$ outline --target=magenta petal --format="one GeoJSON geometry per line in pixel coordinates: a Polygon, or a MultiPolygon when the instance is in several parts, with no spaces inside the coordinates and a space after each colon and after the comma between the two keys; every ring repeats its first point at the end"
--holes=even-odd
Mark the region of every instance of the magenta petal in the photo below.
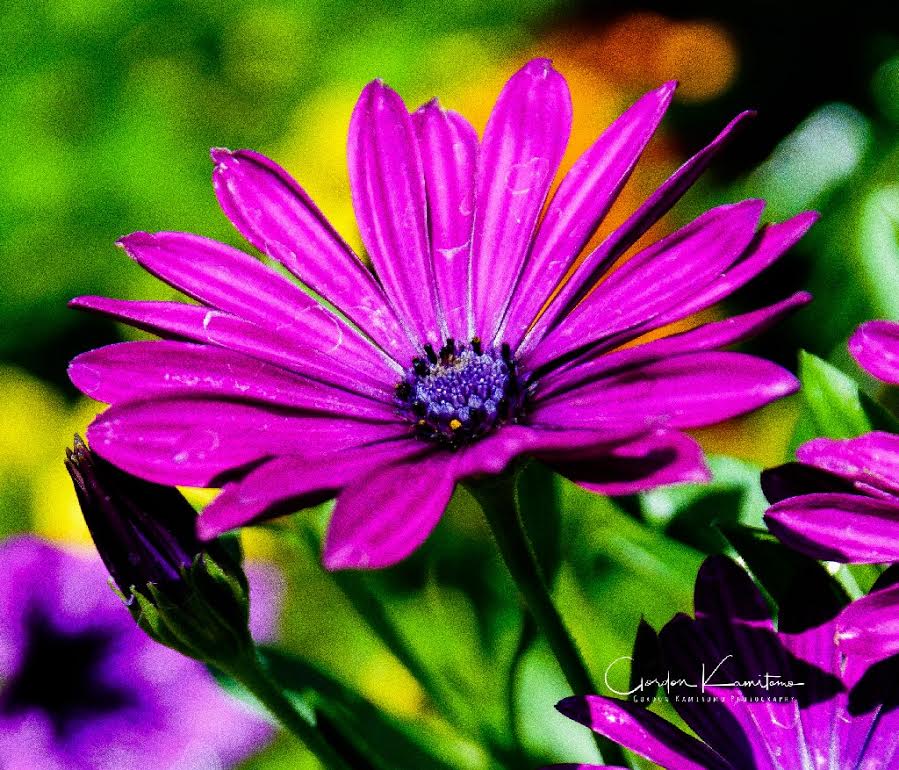
{"type": "Polygon", "coordinates": [[[405,361],[411,353],[410,343],[376,281],[293,178],[270,159],[249,150],[230,151],[216,148],[212,153],[215,164],[213,183],[220,205],[233,224],[251,244],[281,263],[307,285],[337,307],[395,358],[405,361]]]}
{"type": "Polygon", "coordinates": [[[273,330],[305,347],[330,353],[339,345],[343,355],[367,362],[368,367],[387,371],[388,359],[341,319],[321,305],[298,287],[246,254],[216,241],[185,233],[139,233],[124,237],[118,243],[144,268],[166,282],[205,304],[273,330]]]}
{"type": "Polygon", "coordinates": [[[731,766],[719,755],[697,740],[667,722],[641,705],[596,695],[567,697],[555,706],[561,713],[653,762],[671,770],[731,770],[731,766]]]}
{"type": "Polygon", "coordinates": [[[849,341],[849,350],[860,366],[873,376],[890,384],[899,385],[899,323],[879,320],[865,323],[859,326],[849,341]]]}
{"type": "Polygon", "coordinates": [[[801,462],[831,473],[843,478],[875,487],[892,495],[899,495],[899,436],[890,433],[875,431],[852,439],[838,440],[823,438],[815,439],[804,444],[797,450],[797,459],[801,462]]]}
{"type": "Polygon", "coordinates": [[[700,311],[709,307],[733,293],[773,264],[807,232],[817,220],[819,215],[815,212],[804,212],[784,222],[766,225],[734,266],[706,286],[701,292],[697,292],[678,312],[670,315],[662,320],[666,323],[700,311]]]}
{"type": "Polygon", "coordinates": [[[859,495],[834,493],[816,493],[786,499],[770,507],[765,516],[769,529],[784,543],[815,558],[850,563],[879,563],[899,560],[899,503],[859,495]]]}
{"type": "Polygon", "coordinates": [[[476,209],[472,250],[472,271],[473,325],[469,334],[492,340],[529,250],[538,218],[567,144],[571,128],[572,108],[567,84],[547,59],[535,59],[524,66],[505,85],[488,120],[479,155],[475,197],[476,209]]]}
{"type": "Polygon", "coordinates": [[[477,134],[465,118],[454,112],[443,110],[435,100],[423,106],[412,116],[422,155],[426,185],[431,254],[438,295],[448,336],[456,340],[465,340],[468,333],[469,276],[474,205],[474,179],[478,147],[477,134]]]}
{"type": "Polygon", "coordinates": [[[218,496],[204,510],[198,520],[198,534],[204,540],[212,539],[230,529],[248,524],[259,519],[290,512],[331,499],[344,487],[370,474],[378,472],[379,467],[413,456],[427,453],[431,448],[414,439],[384,442],[339,452],[324,452],[312,457],[290,456],[279,457],[263,464],[238,481],[227,484],[218,496]]]}
{"type": "Polygon", "coordinates": [[[520,348],[520,354],[530,351],[556,322],[579,302],[616,260],[620,257],[657,221],[680,199],[705,170],[714,158],[731,140],[739,127],[755,113],[747,111],[736,116],[718,135],[711,143],[689,159],[660,187],[619,227],[599,246],[587,256],[571,280],[567,282],[551,305],[528,333],[520,348]]]}
{"type": "Polygon", "coordinates": [[[393,565],[412,553],[428,536],[437,524],[451,498],[456,482],[453,466],[456,459],[450,452],[443,452],[415,462],[403,462],[379,468],[376,472],[346,488],[339,496],[327,531],[322,561],[328,570],[353,569],[375,569],[393,565]]]}
{"type": "Polygon", "coordinates": [[[125,403],[111,407],[94,420],[87,433],[92,449],[109,461],[134,475],[159,483],[193,486],[213,486],[225,476],[243,470],[250,464],[281,454],[299,454],[313,456],[318,453],[338,451],[373,442],[408,435],[408,425],[397,423],[371,423],[347,419],[303,414],[267,406],[194,398],[170,398],[157,400],[125,403]]]}
{"type": "Polygon", "coordinates": [[[678,483],[703,483],[712,480],[701,447],[692,439],[681,433],[669,431],[659,431],[654,434],[622,445],[590,451],[584,449],[541,455],[542,459],[552,463],[560,473],[589,490],[608,495],[624,495],[633,494],[660,486],[678,483]]]}
{"type": "Polygon", "coordinates": [[[402,319],[409,324],[420,342],[442,347],[441,327],[437,314],[437,296],[427,228],[427,205],[423,164],[412,120],[401,98],[380,81],[373,81],[363,89],[352,115],[348,143],[349,170],[354,208],[362,237],[385,291],[402,319]]]}
{"type": "Polygon", "coordinates": [[[68,373],[73,384],[87,396],[109,404],[163,397],[216,397],[251,402],[263,402],[304,410],[378,421],[396,421],[395,410],[388,404],[304,378],[277,366],[223,348],[173,341],[137,341],[114,344],[81,354],[71,362],[68,373]]]}
{"type": "Polygon", "coordinates": [[[887,588],[873,592],[853,602],[843,610],[837,620],[836,641],[842,651],[847,654],[858,655],[870,661],[878,661],[899,653],[899,585],[894,585],[887,588]]]}
{"type": "Polygon", "coordinates": [[[792,296],[773,305],[743,314],[703,325],[690,330],[635,346],[600,355],[591,350],[562,368],[550,371],[540,381],[540,394],[542,398],[592,380],[639,365],[687,353],[712,350],[742,342],[770,328],[785,316],[811,301],[811,295],[805,292],[798,292],[792,296]]]}
{"type": "Polygon", "coordinates": [[[70,302],[70,306],[102,313],[154,333],[214,345],[245,354],[256,359],[269,362],[322,382],[393,403],[394,373],[381,365],[359,366],[357,361],[344,361],[336,354],[341,350],[344,340],[340,326],[331,322],[337,320],[323,308],[311,308],[305,315],[304,323],[311,329],[318,328],[316,348],[297,344],[296,339],[221,311],[175,302],[140,302],[91,297],[80,297],[70,302]]]}
{"type": "Polygon", "coordinates": [[[611,124],[566,174],[552,200],[539,226],[532,251],[524,267],[500,334],[501,339],[516,348],[527,329],[600,224],[633,170],[644,149],[655,132],[672,99],[676,83],[670,82],[646,94],[611,124]]]}
{"type": "Polygon", "coordinates": [[[744,354],[725,352],[708,352],[683,355],[646,364],[550,397],[546,402],[538,401],[530,416],[531,421],[539,424],[599,429],[619,425],[642,426],[646,431],[664,427],[689,428],[713,424],[758,408],[797,390],[800,384],[790,373],[773,363],[744,354]]]}
{"type": "Polygon", "coordinates": [[[684,317],[680,310],[703,286],[730,267],[752,240],[764,203],[756,199],[710,210],[679,230],[638,253],[610,275],[539,344],[527,362],[529,366],[537,368],[574,351],[627,331],[630,338],[660,325],[657,319],[673,310],[676,317],[684,317]]]}

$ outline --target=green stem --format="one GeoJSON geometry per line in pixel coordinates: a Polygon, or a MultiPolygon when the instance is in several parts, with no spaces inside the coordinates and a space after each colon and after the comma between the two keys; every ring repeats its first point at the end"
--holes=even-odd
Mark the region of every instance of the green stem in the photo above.
{"type": "Polygon", "coordinates": [[[259,701],[274,717],[312,753],[326,770],[355,770],[359,765],[349,764],[341,752],[331,745],[313,724],[299,712],[293,703],[274,682],[264,668],[258,657],[254,653],[245,659],[224,668],[225,672],[235,679],[259,701]]]}
{"type": "MultiPolygon", "coordinates": [[[[575,642],[564,623],[552,599],[515,503],[515,475],[506,475],[469,487],[480,503],[500,553],[529,611],[544,635],[573,693],[580,695],[599,693],[575,642]]],[[[595,732],[594,737],[603,762],[627,766],[621,747],[595,732]]]]}

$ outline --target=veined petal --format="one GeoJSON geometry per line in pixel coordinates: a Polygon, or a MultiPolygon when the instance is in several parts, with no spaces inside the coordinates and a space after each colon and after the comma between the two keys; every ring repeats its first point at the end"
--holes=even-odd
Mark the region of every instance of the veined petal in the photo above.
{"type": "Polygon", "coordinates": [[[732,770],[731,766],[713,750],[638,704],[595,695],[567,697],[555,706],[561,713],[638,754],[670,770],[732,770]]]}
{"type": "Polygon", "coordinates": [[[474,183],[478,146],[477,134],[465,118],[455,112],[443,110],[435,99],[421,108],[412,116],[421,152],[426,184],[431,254],[438,297],[449,337],[458,340],[466,339],[468,332],[469,281],[472,228],[474,213],[474,183]]]}
{"type": "Polygon", "coordinates": [[[439,452],[427,458],[411,462],[401,462],[379,468],[375,473],[350,485],[339,496],[327,530],[323,558],[326,569],[374,569],[390,566],[400,561],[421,545],[437,524],[451,498],[456,482],[454,470],[455,456],[449,452],[439,452]]]}
{"type": "Polygon", "coordinates": [[[773,363],[744,354],[725,352],[683,354],[670,359],[652,362],[538,401],[529,417],[532,423],[565,427],[600,428],[624,425],[641,426],[647,431],[663,428],[689,428],[712,424],[758,408],[799,388],[799,383],[790,373],[773,363]]]}
{"type": "Polygon", "coordinates": [[[287,172],[268,158],[252,151],[216,149],[211,152],[214,162],[213,185],[222,209],[238,230],[251,244],[281,263],[304,283],[340,310],[397,360],[406,361],[412,356],[411,344],[382,291],[371,274],[341,238],[305,192],[287,172]]]}
{"type": "Polygon", "coordinates": [[[304,378],[282,368],[224,348],[174,341],[136,341],[113,344],[81,354],[70,363],[68,373],[73,384],[87,396],[109,404],[167,397],[214,397],[249,402],[261,402],[303,410],[377,421],[397,421],[395,410],[388,404],[304,378]]]}
{"type": "Polygon", "coordinates": [[[701,447],[690,437],[675,431],[658,431],[653,434],[618,446],[574,449],[555,453],[540,453],[540,457],[553,465],[560,473],[586,489],[608,495],[624,495],[633,494],[660,486],[678,483],[703,483],[711,480],[701,447]]]}
{"type": "Polygon", "coordinates": [[[796,454],[799,461],[849,480],[871,485],[896,497],[896,502],[899,507],[899,436],[881,431],[875,431],[864,435],[845,440],[837,440],[822,438],[812,440],[799,447],[796,454]]]}
{"type": "Polygon", "coordinates": [[[318,452],[333,452],[409,434],[408,424],[366,422],[340,417],[303,414],[269,406],[196,398],[168,398],[115,405],[97,417],[86,432],[92,449],[109,461],[126,471],[145,479],[167,485],[211,486],[246,469],[248,465],[282,454],[313,455],[318,452]]]}
{"type": "Polygon", "coordinates": [[[437,313],[438,303],[427,228],[427,206],[423,165],[412,120],[401,98],[380,81],[374,81],[364,88],[352,115],[348,143],[349,170],[354,208],[363,240],[387,295],[403,321],[408,324],[421,344],[442,345],[442,325],[437,313]]]}
{"type": "Polygon", "coordinates": [[[578,160],[561,182],[538,229],[532,251],[525,264],[497,340],[507,342],[515,349],[542,307],[594,233],[630,176],[644,149],[655,132],[672,99],[676,84],[672,81],[646,94],[613,122],[578,160]]]}
{"type": "Polygon", "coordinates": [[[486,126],[478,161],[475,201],[476,207],[472,251],[472,298],[473,322],[469,335],[492,340],[529,250],[539,215],[563,155],[570,134],[572,108],[567,84],[547,59],[535,59],[518,71],[503,88],[486,126]]]}
{"type": "Polygon", "coordinates": [[[873,592],[853,602],[843,610],[837,620],[835,639],[840,648],[845,654],[858,655],[870,661],[879,661],[899,653],[899,585],[894,585],[884,589],[873,592]]]}
{"type": "Polygon", "coordinates": [[[885,382],[899,386],[899,323],[880,320],[865,323],[859,326],[849,341],[849,350],[860,366],[873,376],[885,382]]]}
{"type": "Polygon", "coordinates": [[[811,301],[811,295],[805,292],[798,292],[789,298],[764,308],[710,323],[676,334],[639,345],[603,354],[590,350],[558,369],[553,369],[540,378],[540,396],[545,399],[550,395],[576,386],[635,366],[684,354],[713,350],[742,342],[766,330],[790,313],[811,301]]]}
{"type": "Polygon", "coordinates": [[[122,238],[119,242],[126,252],[147,270],[162,280],[200,302],[270,329],[314,350],[332,350],[338,339],[344,355],[366,362],[367,366],[385,371],[390,367],[401,373],[402,368],[336,316],[299,288],[248,255],[221,243],[192,234],[165,232],[153,234],[138,232],[122,238]]]}
{"type": "Polygon", "coordinates": [[[612,273],[539,344],[527,361],[528,367],[539,368],[549,362],[627,331],[631,337],[657,325],[654,321],[672,309],[681,307],[715,276],[727,270],[752,241],[764,203],[755,199],[711,209],[689,224],[637,254],[612,273]]]}
{"type": "Polygon", "coordinates": [[[198,532],[201,539],[210,540],[232,528],[245,525],[260,519],[291,512],[335,497],[344,487],[371,474],[379,474],[379,468],[414,456],[427,454],[434,449],[414,440],[401,439],[381,442],[338,452],[326,451],[311,457],[294,455],[275,458],[254,469],[243,478],[225,485],[221,492],[204,510],[198,520],[198,532]]]}
{"type": "Polygon", "coordinates": [[[833,493],[817,493],[786,499],[770,507],[765,515],[766,523],[774,535],[791,547],[818,559],[851,563],[879,563],[899,560],[899,504],[860,495],[833,493]]]}
{"type": "Polygon", "coordinates": [[[330,324],[331,317],[323,310],[310,309],[306,321],[313,321],[320,312],[322,334],[319,338],[319,351],[295,344],[294,340],[224,312],[200,306],[174,302],[153,302],[118,300],[96,297],[80,297],[71,301],[70,306],[101,313],[162,336],[194,341],[219,346],[274,364],[316,380],[393,404],[394,377],[383,370],[379,373],[377,369],[368,369],[354,361],[345,362],[338,356],[343,340],[340,327],[330,324]],[[332,347],[324,349],[325,341],[330,341],[332,347]]]}
{"type": "Polygon", "coordinates": [[[700,176],[721,150],[725,148],[740,126],[756,113],[746,111],[736,116],[715,138],[712,142],[689,159],[662,185],[619,227],[592,252],[586,257],[571,280],[566,283],[551,304],[529,330],[519,346],[519,355],[524,355],[534,348],[548,331],[592,289],[603,274],[654,224],[675,204],[700,176]]]}

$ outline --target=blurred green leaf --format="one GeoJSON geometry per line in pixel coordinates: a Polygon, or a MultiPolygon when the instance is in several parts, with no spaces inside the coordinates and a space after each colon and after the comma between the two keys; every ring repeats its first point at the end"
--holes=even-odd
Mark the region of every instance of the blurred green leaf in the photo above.
{"type": "Polygon", "coordinates": [[[516,489],[516,503],[518,511],[533,548],[538,563],[548,586],[552,586],[558,573],[562,558],[561,545],[561,499],[556,481],[556,474],[539,462],[531,462],[522,469],[517,478],[516,489]]]}
{"type": "Polygon", "coordinates": [[[445,770],[456,768],[478,768],[486,766],[475,747],[467,745],[454,736],[439,734],[420,723],[413,727],[405,725],[305,660],[273,647],[262,647],[260,652],[272,676],[281,687],[309,702],[311,692],[314,708],[328,716],[329,729],[335,730],[359,752],[382,770],[394,770],[399,767],[424,767],[445,770]]]}

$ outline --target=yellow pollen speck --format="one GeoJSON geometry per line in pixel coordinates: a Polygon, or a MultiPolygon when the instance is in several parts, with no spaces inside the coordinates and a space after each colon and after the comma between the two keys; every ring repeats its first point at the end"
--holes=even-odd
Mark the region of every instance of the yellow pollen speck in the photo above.
{"type": "Polygon", "coordinates": [[[457,419],[453,419],[449,422],[449,426],[452,430],[456,430],[459,429],[462,425],[462,423],[457,419]]]}

